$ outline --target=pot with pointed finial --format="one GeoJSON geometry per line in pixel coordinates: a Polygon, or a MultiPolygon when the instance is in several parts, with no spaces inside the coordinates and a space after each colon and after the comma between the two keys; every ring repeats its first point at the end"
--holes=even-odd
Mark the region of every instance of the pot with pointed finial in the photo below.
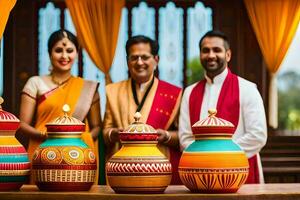
{"type": "Polygon", "coordinates": [[[245,154],[238,145],[233,142],[231,137],[234,132],[234,125],[230,122],[216,117],[217,110],[210,109],[208,118],[196,122],[192,127],[192,132],[196,140],[185,149],[181,157],[178,170],[182,183],[193,192],[212,193],[232,193],[237,191],[246,180],[248,176],[249,164],[245,154]]]}
{"type": "Polygon", "coordinates": [[[36,150],[33,156],[32,165],[35,181],[40,190],[55,191],[85,191],[90,189],[94,182],[97,168],[95,155],[91,148],[81,140],[81,135],[85,130],[85,124],[79,120],[70,116],[67,114],[70,110],[69,106],[65,104],[63,108],[64,115],[59,117],[48,123],[46,125],[48,137],[36,150]]]}
{"type": "Polygon", "coordinates": [[[108,183],[116,193],[162,193],[170,183],[172,175],[172,169],[171,164],[165,155],[157,148],[157,139],[159,135],[153,127],[139,121],[141,114],[137,112],[134,116],[135,120],[127,129],[120,133],[120,138],[122,145],[121,149],[108,160],[106,168],[108,183]]]}
{"type": "Polygon", "coordinates": [[[30,172],[30,164],[29,160],[28,155],[25,149],[21,144],[15,137],[15,133],[19,126],[20,122],[14,115],[10,113],[3,110],[1,105],[4,101],[2,97],[0,97],[0,191],[17,190],[28,180],[30,172]]]}

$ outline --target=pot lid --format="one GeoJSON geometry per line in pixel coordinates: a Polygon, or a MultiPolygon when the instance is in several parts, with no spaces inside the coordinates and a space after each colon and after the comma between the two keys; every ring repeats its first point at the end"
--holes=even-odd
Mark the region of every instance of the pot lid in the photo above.
{"type": "Polygon", "coordinates": [[[157,132],[152,126],[139,121],[141,117],[141,114],[138,112],[136,112],[134,116],[134,119],[135,121],[127,127],[124,131],[120,132],[120,139],[123,141],[156,141],[158,137],[158,133],[157,132]]]}
{"type": "Polygon", "coordinates": [[[235,129],[234,125],[230,122],[224,119],[216,117],[217,111],[216,109],[209,109],[208,113],[209,113],[208,117],[195,123],[192,127],[193,134],[208,134],[212,133],[219,134],[233,134],[235,129]]]}
{"type": "Polygon", "coordinates": [[[58,117],[46,124],[47,130],[47,132],[83,132],[85,129],[85,124],[81,121],[73,117],[68,115],[68,114],[70,111],[70,106],[67,104],[65,104],[62,108],[64,114],[63,115],[58,117]]]}
{"type": "Polygon", "coordinates": [[[126,128],[123,132],[123,133],[140,134],[146,133],[149,134],[153,133],[157,133],[155,129],[152,126],[139,121],[141,117],[141,114],[138,112],[137,111],[134,115],[134,119],[135,121],[126,128]]]}
{"type": "Polygon", "coordinates": [[[15,131],[19,126],[20,122],[18,118],[14,115],[13,114],[3,110],[2,107],[3,102],[4,104],[4,100],[1,96],[0,98],[0,131],[15,131]]]}

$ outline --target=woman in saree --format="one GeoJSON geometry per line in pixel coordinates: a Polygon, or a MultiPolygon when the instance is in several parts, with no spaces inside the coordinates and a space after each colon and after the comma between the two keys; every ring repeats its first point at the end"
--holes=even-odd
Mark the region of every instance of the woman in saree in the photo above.
{"type": "MultiPolygon", "coordinates": [[[[100,108],[98,88],[98,83],[85,80],[79,77],[72,76],[71,71],[72,66],[78,54],[79,45],[76,36],[66,30],[58,30],[51,35],[48,41],[48,51],[51,63],[51,71],[49,75],[31,77],[24,86],[21,97],[20,114],[19,118],[21,122],[20,128],[18,132],[28,137],[29,141],[27,152],[31,161],[35,150],[47,137],[45,124],[58,117],[63,114],[62,108],[64,104],[68,104],[71,109],[68,114],[82,121],[86,124],[86,132],[82,134],[82,138],[95,152],[98,156],[97,147],[97,140],[100,129],[101,122],[100,117],[100,108]]],[[[29,183],[34,183],[32,176],[29,183]]]]}

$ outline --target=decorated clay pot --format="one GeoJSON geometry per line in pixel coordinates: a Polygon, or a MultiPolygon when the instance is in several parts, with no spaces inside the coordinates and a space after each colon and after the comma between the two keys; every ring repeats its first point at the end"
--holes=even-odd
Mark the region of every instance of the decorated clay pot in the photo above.
{"type": "Polygon", "coordinates": [[[214,193],[232,193],[237,191],[246,180],[248,176],[249,164],[245,154],[238,145],[233,142],[231,137],[234,132],[234,125],[226,120],[216,117],[216,110],[210,110],[208,118],[198,121],[192,126],[192,130],[195,137],[195,141],[185,149],[180,160],[179,167],[179,173],[182,183],[193,192],[214,193]]]}
{"type": "Polygon", "coordinates": [[[153,127],[139,122],[141,116],[140,113],[135,113],[135,121],[126,129],[120,133],[120,138],[122,145],[121,149],[108,160],[106,168],[108,183],[116,193],[162,193],[170,183],[172,175],[172,169],[171,164],[165,155],[157,148],[157,139],[159,135],[153,127]]]}
{"type": "Polygon", "coordinates": [[[81,135],[85,128],[85,124],[75,118],[68,116],[67,113],[70,109],[68,105],[63,106],[64,115],[57,118],[51,122],[46,124],[48,137],[36,150],[33,156],[33,160],[32,162],[35,181],[40,190],[57,191],[82,191],[89,190],[95,180],[96,171],[97,169],[95,155],[91,148],[81,140],[81,135]]]}
{"type": "Polygon", "coordinates": [[[0,97],[0,191],[17,190],[28,180],[30,172],[30,164],[29,160],[28,155],[25,149],[19,142],[15,137],[15,133],[19,126],[20,122],[14,115],[10,113],[3,110],[2,109],[1,105],[4,101],[2,97],[0,97]]]}

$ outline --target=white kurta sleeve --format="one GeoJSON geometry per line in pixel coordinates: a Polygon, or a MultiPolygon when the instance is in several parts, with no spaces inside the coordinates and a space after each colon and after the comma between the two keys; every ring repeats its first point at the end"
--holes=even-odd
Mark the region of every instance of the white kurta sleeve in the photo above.
{"type": "Polygon", "coordinates": [[[249,158],[257,154],[266,143],[267,138],[267,134],[266,119],[264,107],[262,99],[255,85],[251,83],[251,85],[247,84],[247,86],[243,89],[241,86],[240,93],[241,112],[240,120],[243,120],[244,130],[240,133],[233,135],[233,141],[239,145],[245,152],[248,158],[249,158]]]}
{"type": "Polygon", "coordinates": [[[191,144],[194,140],[194,138],[192,132],[190,123],[189,104],[189,98],[193,87],[191,86],[186,88],[183,94],[180,110],[179,122],[178,133],[181,151],[183,150],[191,144]]]}

